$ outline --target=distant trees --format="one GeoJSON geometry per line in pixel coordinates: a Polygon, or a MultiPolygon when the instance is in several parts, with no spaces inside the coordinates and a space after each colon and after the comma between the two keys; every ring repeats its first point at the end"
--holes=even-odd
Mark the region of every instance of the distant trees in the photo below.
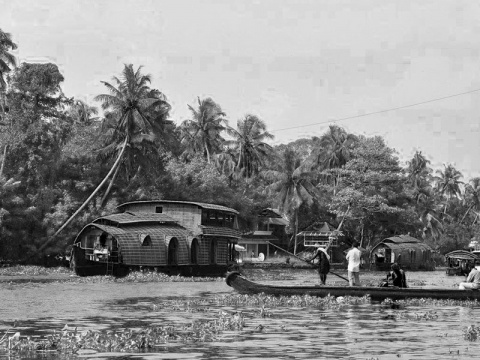
{"type": "MultiPolygon", "coordinates": [[[[280,157],[274,168],[269,170],[262,171],[262,176],[266,179],[267,183],[266,190],[275,194],[275,204],[280,210],[293,215],[294,221],[294,238],[298,232],[298,212],[301,205],[305,203],[312,204],[314,199],[318,198],[318,191],[312,183],[311,173],[305,170],[297,153],[292,148],[287,148],[280,157]]],[[[295,238],[294,247],[294,253],[296,253],[297,243],[295,238]]]]}
{"type": "Polygon", "coordinates": [[[267,131],[266,124],[256,116],[249,114],[243,119],[237,121],[237,128],[226,127],[226,132],[234,139],[225,143],[232,146],[237,156],[236,163],[236,168],[238,172],[243,172],[244,176],[249,178],[258,173],[261,167],[264,163],[265,158],[272,153],[272,147],[264,141],[275,137],[267,131]]]}
{"type": "Polygon", "coordinates": [[[205,157],[209,164],[212,159],[212,155],[221,152],[224,140],[220,133],[225,130],[226,121],[225,117],[226,115],[218,104],[213,99],[209,98],[202,99],[198,98],[198,105],[195,107],[188,105],[191,115],[191,119],[184,120],[180,127],[181,141],[185,148],[184,154],[187,158],[200,154],[205,157]]]}
{"type": "Polygon", "coordinates": [[[438,175],[434,177],[436,184],[436,189],[442,196],[446,196],[446,199],[444,207],[444,214],[446,214],[448,205],[452,197],[458,197],[461,195],[460,184],[464,184],[460,179],[462,175],[453,165],[449,164],[444,166],[445,167],[444,171],[440,170],[436,170],[438,175]]]}
{"type": "MultiPolygon", "coordinates": [[[[21,64],[17,68],[11,50],[17,48],[10,35],[0,30],[0,117],[1,163],[0,168],[0,253],[2,257],[17,261],[33,253],[37,258],[50,253],[64,251],[82,225],[106,212],[112,212],[119,202],[142,199],[163,198],[217,203],[238,209],[242,230],[249,231],[257,212],[266,207],[279,207],[290,219],[289,234],[293,240],[297,233],[318,222],[327,220],[336,226],[342,224],[342,232],[349,238],[357,238],[367,250],[387,236],[409,233],[423,239],[440,251],[465,247],[480,231],[480,181],[478,177],[465,182],[460,172],[452,165],[447,165],[433,176],[430,160],[418,150],[403,169],[394,150],[380,137],[357,136],[334,124],[318,137],[273,146],[268,143],[273,137],[263,120],[248,112],[231,127],[221,106],[209,97],[196,99],[196,104],[187,106],[191,115],[177,127],[170,117],[171,106],[163,92],[151,87],[151,76],[143,73],[141,66],[125,65],[119,76],[104,84],[107,93],[96,96],[102,111],[88,103],[66,97],[62,92],[63,76],[55,64],[21,64]]],[[[294,241],[294,253],[301,246],[294,241]]]]}
{"type": "Polygon", "coordinates": [[[11,34],[5,32],[0,29],[0,121],[3,117],[3,113],[7,111],[5,99],[5,93],[7,88],[7,84],[5,79],[5,75],[12,70],[12,67],[16,66],[16,61],[14,55],[10,53],[11,50],[15,50],[18,46],[13,42],[11,34]]]}
{"type": "Polygon", "coordinates": [[[170,107],[162,93],[149,89],[150,76],[141,74],[141,66],[136,71],[130,63],[124,67],[121,78],[113,77],[114,86],[107,82],[103,82],[111,94],[103,94],[96,96],[95,100],[102,102],[102,107],[105,111],[105,121],[110,140],[102,150],[108,157],[116,153],[116,160],[107,174],[97,187],[70,218],[55,232],[54,237],[67,226],[71,220],[81,212],[111,177],[110,183],[101,201],[101,205],[105,202],[119,171],[120,167],[124,164],[128,178],[139,171],[139,167],[135,167],[135,158],[139,156],[135,146],[154,141],[155,131],[161,128],[157,122],[146,116],[146,112],[154,108],[160,114],[160,121],[167,117],[170,107]]]}

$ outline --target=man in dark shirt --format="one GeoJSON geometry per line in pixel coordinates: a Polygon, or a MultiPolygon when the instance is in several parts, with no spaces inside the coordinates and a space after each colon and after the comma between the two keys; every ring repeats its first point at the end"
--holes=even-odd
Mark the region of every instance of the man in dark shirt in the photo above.
{"type": "Polygon", "coordinates": [[[387,276],[387,281],[391,278],[393,287],[394,286],[403,288],[407,288],[407,283],[405,273],[396,262],[395,264],[392,264],[390,273],[387,276]]]}

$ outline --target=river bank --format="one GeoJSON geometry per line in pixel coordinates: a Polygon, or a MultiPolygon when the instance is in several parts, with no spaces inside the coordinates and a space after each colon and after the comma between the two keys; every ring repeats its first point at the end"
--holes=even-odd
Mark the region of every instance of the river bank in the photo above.
{"type": "MultiPolygon", "coordinates": [[[[36,266],[13,266],[0,268],[0,283],[108,283],[175,282],[197,282],[224,281],[223,277],[210,278],[206,277],[193,277],[171,276],[151,271],[135,271],[124,277],[118,278],[111,276],[99,276],[81,277],[76,275],[71,269],[63,267],[47,268],[36,266]]],[[[240,271],[246,277],[254,281],[281,283],[294,286],[315,284],[318,280],[318,276],[314,267],[301,264],[265,263],[246,263],[242,264],[240,271]]],[[[407,272],[407,282],[410,287],[453,288],[466,279],[462,276],[448,276],[443,267],[434,271],[413,271],[407,272]]],[[[365,270],[361,272],[360,278],[362,286],[377,286],[386,276],[386,272],[365,270]]],[[[348,285],[343,278],[347,278],[347,271],[343,269],[333,269],[327,278],[327,284],[335,286],[343,286],[348,285]]]]}

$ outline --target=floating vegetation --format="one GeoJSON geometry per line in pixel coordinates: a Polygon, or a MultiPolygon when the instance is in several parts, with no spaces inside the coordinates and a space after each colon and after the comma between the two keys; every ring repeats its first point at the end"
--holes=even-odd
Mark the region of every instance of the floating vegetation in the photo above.
{"type": "Polygon", "coordinates": [[[255,295],[228,294],[230,295],[217,296],[214,298],[217,305],[230,306],[254,306],[259,308],[266,307],[272,308],[279,307],[317,307],[329,309],[336,308],[346,305],[361,304],[371,303],[370,296],[358,297],[349,297],[351,296],[339,297],[328,296],[323,298],[317,297],[313,297],[308,295],[300,296],[276,296],[260,294],[255,295]]]}
{"type": "Polygon", "coordinates": [[[108,276],[104,275],[96,276],[80,277],[76,276],[73,278],[66,280],[67,282],[80,283],[108,283],[112,282],[123,283],[132,283],[155,282],[201,282],[224,281],[224,278],[220,277],[185,277],[178,275],[168,275],[163,273],[151,271],[153,272],[134,271],[129,273],[127,276],[118,278],[113,276],[108,276]]]}
{"type": "Polygon", "coordinates": [[[45,267],[29,265],[15,265],[17,266],[4,267],[0,267],[0,276],[43,276],[55,274],[71,274],[72,270],[68,268],[64,267],[47,268],[45,267]]]}
{"type": "Polygon", "coordinates": [[[153,272],[146,272],[137,271],[133,272],[130,272],[127,276],[119,278],[114,278],[116,282],[174,282],[201,282],[222,281],[226,281],[221,277],[186,277],[178,275],[169,275],[162,273],[151,271],[153,272]]]}
{"type": "Polygon", "coordinates": [[[472,325],[464,329],[463,330],[463,336],[465,340],[470,341],[472,342],[477,340],[480,335],[480,327],[475,327],[475,325],[472,325]]]}
{"type": "Polygon", "coordinates": [[[128,329],[96,331],[88,330],[80,333],[76,328],[71,328],[66,325],[61,331],[56,331],[44,339],[36,341],[29,336],[23,337],[17,332],[8,337],[9,329],[0,340],[0,352],[23,352],[54,351],[62,353],[76,354],[86,350],[97,352],[136,352],[153,350],[172,342],[177,343],[207,342],[220,340],[221,334],[225,331],[242,331],[245,324],[244,316],[240,313],[228,313],[222,310],[214,320],[197,320],[187,325],[179,326],[172,325],[145,327],[138,330],[128,329]]]}
{"type": "Polygon", "coordinates": [[[399,308],[403,308],[407,306],[417,306],[440,307],[457,306],[468,307],[472,308],[480,306],[479,300],[465,300],[443,299],[419,298],[421,299],[410,298],[412,299],[398,300],[394,301],[390,299],[385,299],[381,304],[388,305],[395,305],[399,308]]]}

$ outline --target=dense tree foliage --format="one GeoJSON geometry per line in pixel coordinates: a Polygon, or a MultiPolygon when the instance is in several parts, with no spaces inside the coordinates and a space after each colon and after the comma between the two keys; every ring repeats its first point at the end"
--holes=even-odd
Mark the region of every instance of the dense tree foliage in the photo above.
{"type": "Polygon", "coordinates": [[[472,239],[480,240],[480,178],[466,179],[451,163],[434,172],[426,155],[417,151],[403,168],[395,151],[380,137],[367,137],[353,134],[334,124],[321,136],[272,147],[267,141],[273,138],[263,120],[251,113],[237,121],[235,127],[229,127],[227,115],[213,98],[198,98],[196,106],[188,106],[191,116],[185,120],[169,118],[171,107],[164,92],[151,87],[152,77],[143,73],[141,66],[125,65],[121,74],[110,82],[103,82],[108,93],[97,95],[95,105],[66,97],[62,90],[63,76],[55,64],[21,64],[17,67],[10,51],[17,48],[10,35],[0,30],[0,89],[2,93],[0,135],[0,260],[36,262],[51,254],[64,253],[80,229],[93,218],[113,212],[118,204],[128,201],[150,199],[165,199],[210,202],[234,208],[238,211],[241,231],[251,231],[257,213],[267,207],[280,209],[289,219],[288,233],[290,250],[297,251],[296,233],[326,221],[343,231],[346,243],[356,238],[367,250],[388,236],[408,233],[424,240],[441,253],[466,247],[472,239]]]}

